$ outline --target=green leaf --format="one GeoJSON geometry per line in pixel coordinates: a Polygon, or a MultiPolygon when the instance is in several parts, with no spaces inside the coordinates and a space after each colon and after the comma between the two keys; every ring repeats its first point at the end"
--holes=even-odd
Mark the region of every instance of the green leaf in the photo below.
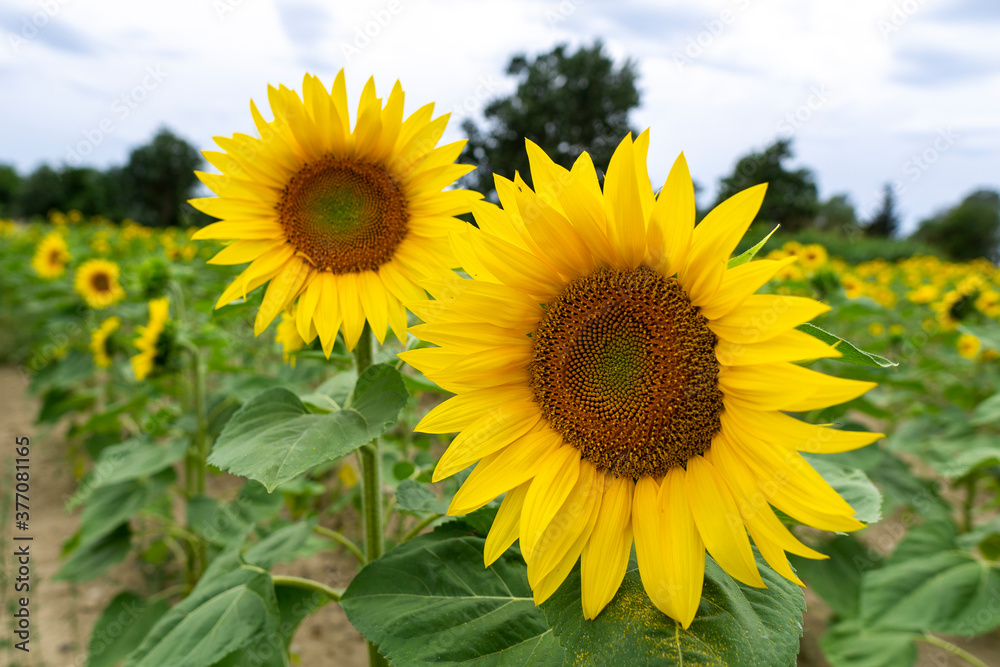
{"type": "Polygon", "coordinates": [[[280,528],[250,547],[243,555],[246,562],[268,570],[277,563],[294,559],[307,538],[311,535],[317,519],[313,517],[307,520],[302,521],[280,528]]]}
{"type": "Polygon", "coordinates": [[[580,569],[578,564],[551,599],[542,605],[547,620],[567,654],[567,662],[576,665],[693,665],[728,667],[767,665],[773,667],[794,665],[802,629],[802,616],[805,606],[802,589],[770,570],[758,557],[758,566],[768,589],[757,589],[737,583],[710,558],[706,558],[703,598],[696,617],[687,630],[655,607],[645,593],[634,557],[620,589],[615,597],[594,621],[586,621],[582,614],[580,569]]]}
{"type": "Polygon", "coordinates": [[[471,535],[468,525],[456,520],[403,544],[363,568],[352,581],[340,602],[351,623],[395,665],[432,663],[443,666],[468,665],[562,665],[563,653],[546,623],[544,613],[535,607],[526,576],[526,567],[517,549],[510,549],[488,569],[483,566],[485,539],[471,535]]]}
{"type": "Polygon", "coordinates": [[[187,523],[190,529],[210,543],[220,547],[226,546],[246,535],[251,529],[251,524],[242,517],[239,512],[229,505],[223,505],[213,498],[203,495],[199,495],[189,499],[186,505],[187,523]]]}
{"type": "Polygon", "coordinates": [[[875,523],[881,519],[882,494],[863,471],[817,457],[803,454],[814,468],[855,511],[855,518],[864,523],[875,523]]]}
{"type": "Polygon", "coordinates": [[[445,514],[449,504],[447,500],[441,500],[425,485],[410,479],[406,479],[400,482],[396,489],[397,507],[411,512],[445,514]]]}
{"type": "Polygon", "coordinates": [[[207,667],[262,636],[268,636],[277,626],[279,615],[271,577],[265,572],[245,566],[208,581],[204,577],[188,597],[168,612],[153,628],[137,650],[130,655],[124,667],[207,667]]]}
{"type": "Polygon", "coordinates": [[[1000,393],[997,393],[978,404],[975,409],[970,424],[977,426],[1000,422],[1000,393]]]}
{"type": "Polygon", "coordinates": [[[814,560],[789,554],[788,558],[798,574],[813,592],[819,595],[833,610],[840,618],[849,618],[857,616],[859,612],[861,581],[863,573],[881,567],[883,560],[877,551],[866,549],[856,538],[845,535],[838,535],[816,547],[818,551],[829,556],[829,560],[814,560]]]}
{"type": "Polygon", "coordinates": [[[759,242],[741,254],[729,260],[727,268],[730,269],[746,263],[752,260],[763,247],[773,234],[779,229],[780,225],[778,225],[759,242]]]}
{"type": "Polygon", "coordinates": [[[875,627],[862,621],[853,619],[835,625],[828,629],[820,639],[820,645],[831,667],[912,667],[916,662],[918,653],[915,641],[917,635],[911,632],[875,627]]]}
{"type": "Polygon", "coordinates": [[[93,470],[82,481],[79,489],[68,504],[68,509],[72,509],[90,496],[96,489],[143,477],[149,477],[171,466],[184,457],[187,444],[184,439],[175,439],[162,446],[141,438],[135,438],[103,449],[95,462],[93,470]]]}
{"type": "Polygon", "coordinates": [[[420,391],[444,394],[451,394],[451,392],[442,388],[418,371],[412,369],[409,373],[403,374],[403,380],[409,392],[415,394],[420,391]]]}
{"type": "MultiPolygon", "coordinates": [[[[114,530],[98,540],[74,549],[58,572],[54,575],[54,580],[61,580],[79,583],[92,580],[108,568],[124,560],[129,553],[131,532],[128,523],[123,523],[114,530]]],[[[78,541],[79,534],[74,541],[78,541]]]]}
{"type": "Polygon", "coordinates": [[[86,667],[114,667],[139,645],[147,633],[169,609],[169,603],[165,598],[150,604],[142,597],[131,592],[123,592],[116,596],[104,610],[94,626],[90,639],[86,667]]]}
{"type": "Polygon", "coordinates": [[[836,348],[842,356],[833,360],[855,365],[862,366],[885,368],[898,366],[898,363],[877,355],[861,350],[847,341],[810,323],[805,323],[796,328],[836,348]]]}
{"type": "Polygon", "coordinates": [[[320,464],[340,458],[380,435],[397,417],[409,398],[400,375],[392,366],[381,364],[368,368],[359,380],[344,409],[326,414],[311,414],[295,394],[283,388],[271,389],[249,401],[230,419],[214,446],[208,462],[223,469],[261,482],[269,491],[320,464]]]}
{"type": "Polygon", "coordinates": [[[964,551],[948,550],[896,563],[866,574],[862,583],[861,620],[880,627],[918,631],[929,631],[969,637],[984,633],[1000,626],[1000,617],[991,605],[995,604],[995,592],[1000,589],[1000,571],[992,564],[978,559],[964,551]]]}
{"type": "Polygon", "coordinates": [[[176,473],[173,468],[167,468],[152,476],[133,479],[109,486],[102,486],[94,492],[88,501],[81,517],[80,544],[85,545],[98,539],[111,532],[119,525],[126,522],[139,511],[147,507],[166,494],[169,487],[176,479],[176,473]]]}

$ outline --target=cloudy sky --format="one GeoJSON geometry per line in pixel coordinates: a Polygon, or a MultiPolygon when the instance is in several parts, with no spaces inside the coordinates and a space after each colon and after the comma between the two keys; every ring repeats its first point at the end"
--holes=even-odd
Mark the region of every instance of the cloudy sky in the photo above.
{"type": "Polygon", "coordinates": [[[346,66],[349,93],[355,101],[370,74],[386,95],[396,78],[404,84],[409,112],[430,100],[453,115],[445,139],[462,139],[458,120],[479,114],[486,101],[514,88],[501,74],[513,52],[542,53],[558,43],[587,44],[600,37],[616,59],[637,61],[643,102],[632,118],[635,127],[651,127],[650,174],[661,184],[676,154],[683,149],[706,202],[738,156],[779,136],[794,137],[798,163],[816,170],[822,197],[846,191],[863,214],[874,209],[882,183],[895,181],[907,228],[979,186],[1000,187],[1000,3],[995,0],[846,0],[806,3],[796,0],[661,1],[540,0],[382,0],[331,3],[318,0],[175,0],[159,3],[118,0],[4,0],[0,8],[0,159],[28,172],[42,162],[105,165],[123,162],[130,147],[148,140],[158,126],[167,125],[202,149],[212,147],[211,136],[252,131],[248,100],[266,103],[267,83],[299,87],[305,70],[331,83],[336,71],[346,66]]]}

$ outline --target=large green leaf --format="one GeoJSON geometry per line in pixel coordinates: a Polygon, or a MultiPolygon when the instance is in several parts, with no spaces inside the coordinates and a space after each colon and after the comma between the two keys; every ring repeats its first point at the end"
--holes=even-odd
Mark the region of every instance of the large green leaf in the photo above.
{"type": "Polygon", "coordinates": [[[796,328],[836,348],[842,356],[834,360],[855,365],[884,368],[898,366],[898,363],[877,355],[861,350],[844,339],[820,328],[810,323],[805,323],[796,328]]]}
{"type": "Polygon", "coordinates": [[[165,598],[150,604],[142,597],[130,592],[123,592],[116,596],[105,609],[94,626],[88,647],[88,656],[86,667],[112,667],[118,664],[132,651],[139,646],[142,640],[149,631],[169,609],[169,603],[165,598]]]}
{"type": "MultiPolygon", "coordinates": [[[[61,568],[54,576],[54,580],[64,580],[78,583],[92,580],[110,567],[124,560],[130,549],[131,532],[128,523],[123,523],[100,539],[73,549],[61,568]]],[[[70,543],[79,544],[79,532],[70,543]]]]}
{"type": "Polygon", "coordinates": [[[106,535],[144,508],[150,505],[166,494],[169,487],[176,479],[176,472],[171,468],[167,468],[150,477],[141,477],[125,481],[109,486],[102,486],[94,492],[88,501],[81,517],[80,544],[86,545],[106,535]]]}
{"type": "Polygon", "coordinates": [[[427,486],[413,480],[406,479],[401,482],[396,489],[397,507],[412,512],[445,514],[448,507],[448,501],[439,499],[427,486]]]}
{"type": "Polygon", "coordinates": [[[881,520],[881,511],[882,495],[865,473],[861,470],[826,460],[822,457],[803,455],[813,467],[848,503],[855,510],[855,518],[865,523],[873,523],[881,520]]]}
{"type": "Polygon", "coordinates": [[[862,582],[861,619],[875,626],[904,630],[930,631],[963,636],[982,634],[1000,626],[1000,614],[995,613],[995,594],[1000,588],[1000,572],[994,564],[980,560],[965,551],[946,550],[896,563],[866,574],[862,582]]]}
{"type": "Polygon", "coordinates": [[[208,667],[233,652],[249,644],[260,637],[270,635],[277,626],[279,617],[271,576],[255,567],[242,566],[238,569],[207,581],[203,579],[188,597],[168,612],[152,629],[137,650],[130,655],[124,667],[208,667]]]}
{"type": "Polygon", "coordinates": [[[789,554],[789,559],[799,575],[813,592],[819,595],[833,610],[840,618],[849,618],[857,616],[859,612],[861,581],[863,573],[881,567],[882,559],[877,551],[866,549],[854,536],[838,535],[816,547],[818,551],[829,556],[828,560],[817,560],[805,558],[789,554]]]}
{"type": "Polygon", "coordinates": [[[329,601],[327,596],[295,587],[280,585],[275,585],[275,593],[280,614],[280,621],[277,628],[270,634],[227,656],[212,667],[289,667],[293,664],[288,655],[288,647],[301,622],[304,618],[329,601]]]}
{"type": "Polygon", "coordinates": [[[403,544],[363,568],[352,581],[340,602],[352,624],[395,665],[423,664],[477,666],[562,665],[563,652],[545,621],[544,613],[534,605],[524,563],[516,549],[509,550],[489,568],[484,568],[484,538],[473,535],[469,525],[456,520],[403,544]]]}
{"type": "Polygon", "coordinates": [[[567,664],[600,666],[609,665],[694,665],[728,667],[765,665],[775,667],[794,665],[802,632],[802,616],[805,606],[802,590],[771,570],[758,558],[758,565],[768,589],[756,589],[735,582],[711,558],[707,558],[702,601],[695,619],[687,630],[652,605],[643,587],[634,557],[620,589],[615,597],[594,621],[586,621],[582,615],[580,570],[578,565],[550,600],[542,605],[547,620],[567,654],[567,664]]]}
{"type": "Polygon", "coordinates": [[[293,560],[311,534],[316,523],[316,518],[312,517],[306,520],[291,524],[280,528],[250,547],[244,554],[244,559],[249,563],[265,569],[269,569],[280,562],[293,560]]]}
{"type": "Polygon", "coordinates": [[[223,469],[262,482],[268,491],[322,463],[340,458],[382,434],[386,427],[395,421],[408,396],[399,373],[391,365],[381,364],[368,368],[358,381],[345,408],[326,414],[312,414],[294,393],[282,388],[268,390],[246,403],[229,421],[214,446],[208,462],[223,469]]]}
{"type": "Polygon", "coordinates": [[[992,424],[1000,422],[1000,393],[997,393],[978,404],[975,409],[970,423],[974,425],[979,425],[992,424]]]}
{"type": "Polygon", "coordinates": [[[184,439],[176,439],[162,446],[142,438],[135,438],[103,449],[95,462],[94,467],[81,483],[80,488],[67,505],[71,509],[88,498],[96,489],[143,477],[151,476],[169,467],[184,457],[187,444],[184,439]]]}
{"type": "Polygon", "coordinates": [[[821,638],[820,643],[826,658],[832,667],[912,667],[917,660],[916,634],[912,632],[874,627],[860,620],[854,619],[833,625],[821,638]]]}

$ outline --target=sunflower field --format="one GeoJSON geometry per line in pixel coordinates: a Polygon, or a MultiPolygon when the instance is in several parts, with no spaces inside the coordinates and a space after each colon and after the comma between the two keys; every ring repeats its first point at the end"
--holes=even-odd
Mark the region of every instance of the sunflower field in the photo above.
{"type": "Polygon", "coordinates": [[[380,99],[370,79],[358,100],[349,100],[343,71],[331,83],[307,75],[299,89],[269,87],[267,109],[250,108],[258,136],[218,137],[201,180],[214,194],[190,203],[216,220],[203,228],[161,228],[54,210],[45,221],[0,220],[0,333],[4,356],[38,406],[31,431],[7,445],[0,519],[5,608],[14,626],[0,641],[4,664],[25,665],[32,640],[17,579],[19,536],[34,530],[30,494],[49,482],[37,461],[61,437],[74,490],[62,500],[76,531],[63,536],[54,580],[77,592],[98,581],[111,591],[87,628],[79,664],[94,667],[221,667],[313,665],[814,665],[882,667],[996,664],[1000,626],[1000,384],[1000,272],[987,259],[955,264],[929,255],[849,264],[817,244],[763,239],[752,224],[767,195],[766,183],[745,189],[699,217],[686,157],[678,156],[664,184],[652,184],[647,169],[649,131],[622,137],[604,173],[584,153],[567,169],[526,141],[530,173],[497,175],[498,204],[455,184],[473,168],[456,162],[465,143],[440,144],[448,118],[427,105],[405,115],[401,84],[380,99]],[[315,653],[300,626],[333,608],[353,627],[315,653]]]}

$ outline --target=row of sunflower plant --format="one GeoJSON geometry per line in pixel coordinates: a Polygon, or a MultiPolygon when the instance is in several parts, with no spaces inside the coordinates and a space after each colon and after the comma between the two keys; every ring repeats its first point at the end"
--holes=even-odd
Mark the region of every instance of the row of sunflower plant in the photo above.
{"type": "Polygon", "coordinates": [[[940,635],[974,636],[1000,627],[992,602],[1000,584],[1000,524],[991,518],[1000,467],[996,386],[1000,274],[988,263],[951,264],[929,257],[846,266],[819,246],[795,244],[760,253],[764,241],[733,257],[766,195],[764,184],[739,193],[696,222],[694,190],[683,154],[657,191],[646,172],[649,132],[623,138],[602,180],[586,152],[567,170],[528,141],[531,187],[518,174],[495,179],[500,206],[452,185],[472,168],[455,163],[465,142],[438,145],[448,120],[426,105],[404,118],[400,84],[383,101],[367,81],[352,125],[342,72],[330,88],[308,75],[301,91],[268,88],[272,121],[250,106],[258,134],[215,138],[221,150],[203,154],[218,172],[197,174],[214,195],[191,203],[220,220],[191,234],[54,213],[47,223],[3,224],[2,287],[19,321],[10,345],[28,348],[22,368],[41,400],[40,423],[68,422],[79,489],[69,506],[83,506],[80,531],[67,542],[60,578],[84,582],[129,557],[148,573],[148,590],[121,592],[92,630],[89,665],[290,665],[290,642],[300,622],[325,603],[337,603],[367,641],[371,664],[796,664],[807,583],[832,611],[822,648],[831,665],[913,665],[921,641],[980,665],[976,657],[940,635]],[[347,588],[271,571],[277,565],[330,549],[358,562],[347,588]],[[108,632],[125,608],[138,610],[125,633],[108,632]],[[249,264],[234,280],[229,266],[249,264]],[[863,351],[840,336],[866,341],[863,351]]]}

